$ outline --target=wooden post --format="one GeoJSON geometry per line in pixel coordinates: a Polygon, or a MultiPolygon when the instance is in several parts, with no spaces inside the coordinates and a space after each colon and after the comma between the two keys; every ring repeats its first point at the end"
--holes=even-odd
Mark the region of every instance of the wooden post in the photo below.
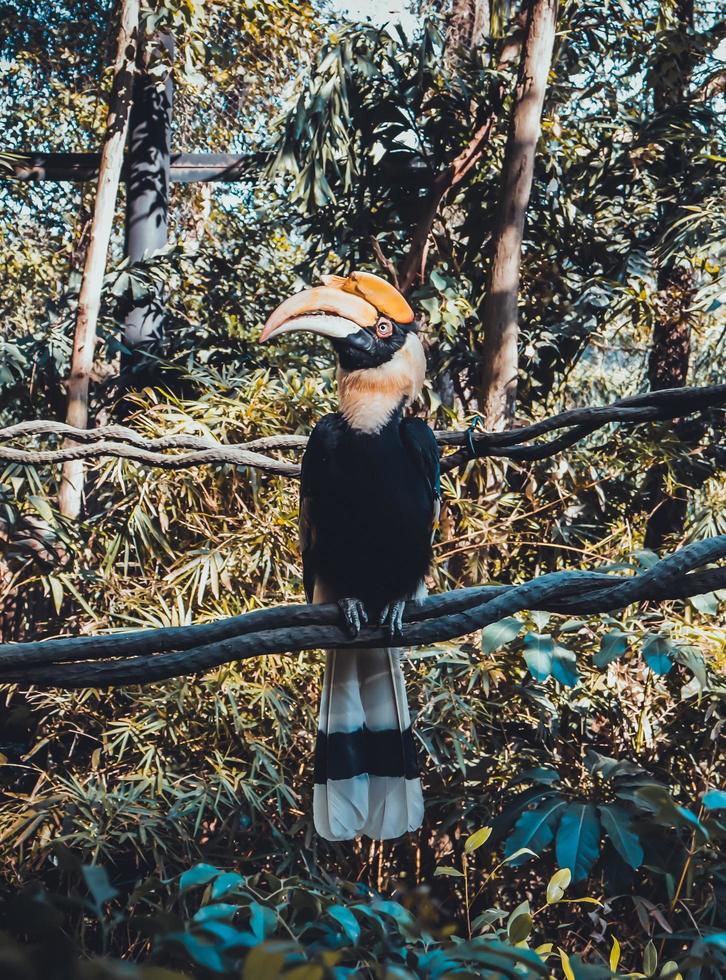
{"type": "Polygon", "coordinates": [[[505,429],[513,419],[517,385],[518,359],[518,295],[524,222],[532,186],[535,152],[540,133],[540,123],[553,49],[557,17],[557,0],[532,0],[528,13],[527,26],[502,170],[501,192],[494,224],[492,265],[483,312],[484,340],[480,352],[483,364],[479,402],[486,430],[505,429]]]}
{"type": "MultiPolygon", "coordinates": [[[[147,71],[145,64],[139,64],[134,83],[134,96],[129,127],[126,226],[126,255],[131,262],[137,262],[166,245],[167,239],[171,152],[171,125],[173,92],[171,71],[162,87],[147,71]]],[[[139,359],[136,355],[157,345],[163,329],[164,288],[156,287],[151,294],[138,301],[131,301],[124,315],[124,347],[131,352],[122,358],[123,369],[134,368],[139,359]]],[[[173,38],[165,33],[159,40],[173,58],[173,38]]]]}
{"type": "MultiPolygon", "coordinates": [[[[67,385],[68,399],[66,423],[83,428],[87,427],[89,387],[97,337],[96,330],[100,307],[102,286],[124,154],[132,97],[139,23],[139,0],[122,0],[113,82],[105,137],[102,149],[94,211],[79,297],[70,373],[67,385]]],[[[71,461],[64,464],[59,495],[59,509],[66,517],[77,517],[80,512],[83,491],[84,471],[83,461],[71,461]]]]}

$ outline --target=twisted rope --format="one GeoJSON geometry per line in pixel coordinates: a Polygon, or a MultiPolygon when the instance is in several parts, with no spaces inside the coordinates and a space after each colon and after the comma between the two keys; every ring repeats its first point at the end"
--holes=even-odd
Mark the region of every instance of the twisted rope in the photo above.
{"type": "MultiPolygon", "coordinates": [[[[211,623],[105,635],[0,645],[0,683],[19,683],[71,689],[145,683],[209,670],[225,663],[268,654],[294,653],[321,648],[354,649],[387,645],[391,641],[380,627],[367,627],[353,640],[340,627],[340,610],[333,604],[317,605],[290,605],[255,611],[211,623]]],[[[649,570],[630,577],[581,570],[549,573],[519,585],[491,585],[458,590],[406,604],[404,634],[395,645],[408,647],[450,640],[471,633],[514,613],[533,609],[571,615],[588,615],[612,611],[637,602],[674,600],[726,588],[726,565],[708,569],[703,566],[726,558],[726,534],[694,543],[655,563],[649,570]]]]}
{"type": "MultiPolygon", "coordinates": [[[[210,439],[182,434],[147,439],[128,427],[114,425],[85,430],[54,421],[38,420],[0,428],[0,441],[10,441],[41,434],[61,436],[76,443],[53,450],[28,450],[0,445],[0,460],[23,465],[38,465],[105,456],[124,458],[161,468],[177,470],[200,465],[238,465],[291,477],[299,477],[299,464],[264,455],[260,450],[299,450],[305,447],[308,437],[285,435],[269,436],[234,445],[219,444],[210,439]],[[167,450],[191,450],[180,454],[167,450]]],[[[703,387],[667,389],[626,398],[607,406],[573,409],[524,427],[503,432],[484,432],[471,437],[475,457],[502,457],[522,461],[546,458],[580,441],[597,429],[614,422],[628,425],[683,417],[726,405],[726,384],[703,387]],[[564,433],[551,440],[536,442],[541,436],[564,429],[564,433]]],[[[440,446],[467,446],[441,459],[445,473],[471,460],[465,431],[437,431],[435,435],[440,446]]]]}

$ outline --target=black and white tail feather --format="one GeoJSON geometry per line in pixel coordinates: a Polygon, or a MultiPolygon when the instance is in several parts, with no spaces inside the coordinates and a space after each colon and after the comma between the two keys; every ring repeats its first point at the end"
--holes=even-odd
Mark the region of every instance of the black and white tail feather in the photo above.
{"type": "Polygon", "coordinates": [[[348,840],[363,835],[376,839],[392,839],[417,829],[422,823],[424,807],[399,648],[332,650],[327,652],[315,762],[314,821],[317,832],[330,841],[348,840]]]}

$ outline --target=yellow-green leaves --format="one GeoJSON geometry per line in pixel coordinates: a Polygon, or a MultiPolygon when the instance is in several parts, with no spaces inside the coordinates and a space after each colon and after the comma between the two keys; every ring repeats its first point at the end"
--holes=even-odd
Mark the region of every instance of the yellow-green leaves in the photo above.
{"type": "Polygon", "coordinates": [[[612,940],[612,944],[609,959],[609,964],[612,972],[616,972],[620,961],[621,951],[621,947],[617,938],[613,935],[612,940]]]}
{"type": "Polygon", "coordinates": [[[555,904],[561,900],[566,890],[570,883],[572,876],[569,868],[564,868],[557,871],[551,878],[547,886],[546,895],[546,900],[548,905],[555,904]]]}
{"type": "Polygon", "coordinates": [[[485,843],[491,835],[492,831],[492,827],[483,827],[468,837],[464,847],[465,853],[469,854],[475,851],[485,843]]]}

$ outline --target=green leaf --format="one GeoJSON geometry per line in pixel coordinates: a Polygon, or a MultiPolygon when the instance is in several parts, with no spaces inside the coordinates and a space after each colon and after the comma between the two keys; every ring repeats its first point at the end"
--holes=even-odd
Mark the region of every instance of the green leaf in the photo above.
{"type": "Polygon", "coordinates": [[[572,881],[577,882],[585,879],[599,856],[600,825],[595,807],[591,804],[570,803],[560,819],[556,840],[556,853],[558,865],[563,868],[569,868],[572,874],[572,881]]]}
{"type": "Polygon", "coordinates": [[[91,894],[98,909],[100,909],[106,903],[118,895],[118,891],[111,885],[105,868],[97,865],[83,865],[82,870],[83,878],[91,894]]]}
{"type": "Polygon", "coordinates": [[[702,797],[703,806],[708,810],[726,809],[726,791],[717,789],[713,789],[706,792],[702,797]]]}
{"type": "Polygon", "coordinates": [[[558,947],[558,951],[561,963],[566,980],[576,980],[568,955],[561,947],[558,947]]]}
{"type": "Polygon", "coordinates": [[[661,676],[667,674],[671,669],[673,665],[671,656],[674,652],[674,647],[670,640],[665,637],[650,634],[646,639],[642,649],[643,657],[650,668],[656,674],[661,676]]]}
{"type": "Polygon", "coordinates": [[[532,929],[532,918],[530,913],[525,911],[521,913],[509,922],[507,929],[507,935],[510,942],[515,945],[526,940],[530,934],[532,929]]]}
{"type": "Polygon", "coordinates": [[[558,643],[554,644],[553,657],[551,669],[553,675],[557,681],[565,686],[572,687],[576,686],[579,680],[579,676],[576,665],[576,655],[567,648],[558,643]]]}
{"type": "Polygon", "coordinates": [[[492,827],[483,827],[468,837],[464,846],[465,853],[472,853],[484,844],[488,840],[492,832],[492,827]]]}
{"type": "Polygon", "coordinates": [[[434,876],[446,876],[463,878],[464,874],[459,870],[455,868],[447,866],[438,866],[434,872],[434,876]]]}
{"type": "Polygon", "coordinates": [[[220,870],[208,864],[198,864],[187,870],[180,876],[179,883],[180,895],[191,888],[206,884],[221,874],[220,870]]]}
{"type": "Polygon", "coordinates": [[[51,523],[53,520],[53,511],[49,503],[45,498],[34,495],[28,495],[28,501],[45,522],[51,523]]]}
{"type": "Polygon", "coordinates": [[[538,681],[543,682],[550,676],[554,652],[554,641],[551,636],[535,633],[528,633],[524,639],[524,655],[526,663],[531,675],[538,681]]]}
{"type": "Polygon", "coordinates": [[[178,943],[183,947],[189,957],[196,963],[214,972],[221,973],[225,971],[225,964],[217,948],[208,942],[204,942],[197,936],[190,933],[177,932],[168,934],[164,939],[164,943],[178,943]]]}
{"type": "Polygon", "coordinates": [[[520,782],[529,781],[540,784],[551,784],[560,781],[561,777],[559,772],[553,768],[543,766],[525,770],[518,774],[512,785],[520,782]]]}
{"type": "Polygon", "coordinates": [[[236,905],[221,903],[213,903],[215,904],[206,905],[199,909],[193,917],[192,921],[196,923],[203,923],[209,921],[221,919],[232,919],[240,910],[240,906],[236,905]]]}
{"type": "Polygon", "coordinates": [[[645,947],[643,955],[643,971],[647,977],[653,976],[657,967],[658,958],[655,946],[652,940],[650,940],[645,947]]]}
{"type": "Polygon", "coordinates": [[[612,945],[609,958],[609,963],[611,971],[615,974],[620,961],[621,951],[621,947],[619,942],[614,935],[612,938],[612,945]]]}
{"type": "MultiPolygon", "coordinates": [[[[526,847],[539,854],[550,844],[554,837],[554,829],[556,821],[560,814],[567,804],[560,796],[546,801],[533,810],[525,811],[518,819],[511,834],[507,838],[504,849],[505,858],[513,858],[514,852],[526,847]]],[[[511,863],[523,863],[512,861],[511,863]]]]}
{"type": "Polygon", "coordinates": [[[657,785],[648,785],[636,788],[635,793],[639,800],[652,810],[657,823],[671,827],[689,827],[695,830],[700,837],[701,842],[709,840],[710,836],[708,831],[695,814],[686,808],[676,804],[664,787],[657,785]]]}
{"type": "Polygon", "coordinates": [[[484,653],[488,655],[500,647],[512,641],[518,635],[524,624],[514,617],[509,617],[484,627],[481,634],[481,648],[484,653]]]}
{"type": "Polygon", "coordinates": [[[353,945],[356,945],[360,939],[361,931],[360,925],[354,914],[346,907],[340,905],[335,905],[327,909],[328,914],[340,924],[346,935],[353,945]]]}
{"type": "Polygon", "coordinates": [[[509,863],[513,864],[522,856],[535,857],[535,858],[540,856],[534,851],[526,847],[522,847],[513,852],[512,854],[504,858],[503,863],[509,863]]]}
{"type": "Polygon", "coordinates": [[[564,868],[557,871],[551,878],[547,886],[546,895],[546,900],[547,904],[555,904],[561,900],[565,892],[571,881],[571,873],[569,868],[564,868]]]}
{"type": "Polygon", "coordinates": [[[240,875],[234,872],[226,872],[219,875],[215,880],[212,886],[211,893],[211,899],[216,900],[236,890],[240,885],[244,884],[244,878],[240,875]]]}
{"type": "Polygon", "coordinates": [[[616,629],[609,632],[601,638],[599,651],[594,655],[593,660],[594,664],[601,669],[620,657],[628,650],[629,634],[616,629]]]}
{"type": "Polygon", "coordinates": [[[644,852],[637,835],[632,831],[630,817],[625,808],[615,803],[599,806],[600,815],[603,828],[614,847],[625,862],[635,869],[640,867],[644,858],[644,852]]]}
{"type": "Polygon", "coordinates": [[[63,584],[58,579],[51,575],[48,575],[47,579],[51,592],[56,613],[60,613],[63,600],[64,592],[63,584]]]}
{"type": "Polygon", "coordinates": [[[285,952],[276,944],[262,944],[251,949],[246,958],[242,972],[242,980],[276,980],[280,977],[285,959],[285,952]]]}

